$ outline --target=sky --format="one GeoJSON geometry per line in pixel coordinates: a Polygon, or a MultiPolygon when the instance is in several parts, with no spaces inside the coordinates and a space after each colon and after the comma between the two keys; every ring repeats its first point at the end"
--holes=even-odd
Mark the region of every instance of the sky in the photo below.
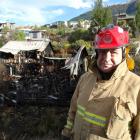
{"type": "MultiPolygon", "coordinates": [[[[0,0],[0,22],[12,22],[16,24],[17,25],[25,25],[23,26],[32,25],[41,25],[48,24],[52,23],[56,21],[67,21],[74,17],[79,16],[79,15],[91,10],[93,8],[94,4],[94,0],[0,0]]],[[[129,0],[103,0],[103,3],[106,5],[118,4],[123,3],[125,3],[129,0]]]]}

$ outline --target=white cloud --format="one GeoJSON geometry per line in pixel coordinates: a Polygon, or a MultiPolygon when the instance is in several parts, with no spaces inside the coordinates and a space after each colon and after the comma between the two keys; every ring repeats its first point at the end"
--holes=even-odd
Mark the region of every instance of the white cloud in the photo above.
{"type": "Polygon", "coordinates": [[[70,7],[78,9],[78,8],[82,8],[91,7],[91,5],[93,2],[93,0],[64,0],[66,1],[62,0],[5,0],[9,2],[10,1],[11,1],[17,5],[17,4],[24,5],[32,6],[40,8],[52,6],[63,6],[70,7]]]}
{"type": "Polygon", "coordinates": [[[18,8],[15,9],[13,8],[8,9],[10,8],[4,8],[1,10],[2,12],[0,16],[0,17],[4,17],[2,18],[6,20],[11,20],[9,19],[13,20],[15,19],[17,20],[24,21],[22,22],[27,21],[29,23],[39,23],[37,24],[41,23],[45,23],[45,20],[40,10],[33,7],[28,8],[30,7],[22,8],[24,7],[20,8],[22,7],[18,8]]]}
{"type": "Polygon", "coordinates": [[[21,18],[21,20],[26,21],[31,23],[35,23],[40,24],[41,23],[45,23],[45,21],[44,17],[41,12],[41,10],[33,7],[29,7],[27,8],[26,6],[26,9],[22,9],[21,18]]]}
{"type": "Polygon", "coordinates": [[[53,17],[60,15],[61,15],[65,12],[61,9],[49,10],[48,11],[44,9],[43,10],[44,6],[45,5],[41,4],[39,5],[38,1],[36,0],[37,3],[31,2],[32,0],[29,3],[25,2],[27,0],[24,0],[24,4],[22,0],[20,2],[22,3],[17,3],[20,1],[12,0],[2,0],[0,6],[0,18],[1,16],[0,22],[11,21],[18,21],[23,22],[29,24],[45,24],[49,19],[53,19],[53,17]]]}
{"type": "Polygon", "coordinates": [[[7,20],[15,22],[17,21],[31,24],[44,24],[48,22],[48,21],[56,18],[60,15],[62,15],[66,12],[59,7],[70,7],[75,9],[86,8],[90,8],[93,3],[94,0],[55,0],[0,0],[0,17],[1,17],[0,21],[7,21],[7,20]]]}
{"type": "Polygon", "coordinates": [[[87,1],[83,2],[82,0],[69,0],[69,6],[77,9],[82,8],[86,8],[91,7],[91,3],[89,2],[85,2],[87,1]]]}
{"type": "Polygon", "coordinates": [[[50,15],[51,14],[61,15],[65,12],[61,9],[56,9],[58,10],[54,10],[50,11],[50,15]]]}
{"type": "Polygon", "coordinates": [[[43,0],[44,4],[47,6],[62,6],[71,7],[77,9],[82,8],[86,8],[89,7],[87,8],[91,7],[92,0],[64,0],[66,1],[60,0],[43,0]]]}
{"type": "MultiPolygon", "coordinates": [[[[73,8],[77,9],[84,8],[91,8],[92,6],[93,5],[94,5],[95,0],[64,0],[66,1],[60,0],[40,0],[44,2],[43,3],[47,6],[64,6],[73,8]]],[[[108,0],[103,0],[103,2],[106,2],[110,0],[108,0]]],[[[37,1],[39,0],[35,0],[37,1]]]]}

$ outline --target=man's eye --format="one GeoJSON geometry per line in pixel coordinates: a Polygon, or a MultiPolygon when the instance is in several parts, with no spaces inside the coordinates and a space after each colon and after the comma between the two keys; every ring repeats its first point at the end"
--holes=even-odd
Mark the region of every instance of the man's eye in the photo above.
{"type": "Polygon", "coordinates": [[[103,50],[101,51],[98,52],[102,54],[106,53],[107,52],[103,50]]]}
{"type": "Polygon", "coordinates": [[[110,53],[112,53],[116,54],[117,52],[118,51],[113,51],[110,53]]]}

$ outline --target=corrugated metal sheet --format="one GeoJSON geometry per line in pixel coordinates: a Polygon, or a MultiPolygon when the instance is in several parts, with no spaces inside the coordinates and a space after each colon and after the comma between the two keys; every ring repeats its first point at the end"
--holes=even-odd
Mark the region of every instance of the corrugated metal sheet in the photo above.
{"type": "Polygon", "coordinates": [[[7,43],[1,48],[0,49],[1,52],[12,53],[12,54],[16,54],[21,51],[25,51],[36,50],[41,52],[45,50],[45,49],[49,43],[51,41],[47,40],[49,41],[10,41],[7,43]]]}

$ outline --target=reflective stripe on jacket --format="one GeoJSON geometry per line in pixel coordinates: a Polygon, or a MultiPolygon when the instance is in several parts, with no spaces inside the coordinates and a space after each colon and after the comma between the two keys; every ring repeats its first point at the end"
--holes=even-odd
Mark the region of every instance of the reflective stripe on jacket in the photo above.
{"type": "MultiPolygon", "coordinates": [[[[136,75],[129,71],[127,67],[125,60],[118,66],[116,70],[112,76],[109,80],[101,80],[100,76],[97,70],[93,70],[92,72],[88,72],[83,75],[80,79],[74,94],[72,98],[70,107],[68,115],[68,120],[70,121],[71,127],[66,127],[64,129],[62,132],[63,135],[68,136],[72,136],[72,139],[77,140],[134,140],[140,140],[140,78],[136,75]]],[[[69,122],[68,121],[66,126],[68,126],[69,122]]]]}

